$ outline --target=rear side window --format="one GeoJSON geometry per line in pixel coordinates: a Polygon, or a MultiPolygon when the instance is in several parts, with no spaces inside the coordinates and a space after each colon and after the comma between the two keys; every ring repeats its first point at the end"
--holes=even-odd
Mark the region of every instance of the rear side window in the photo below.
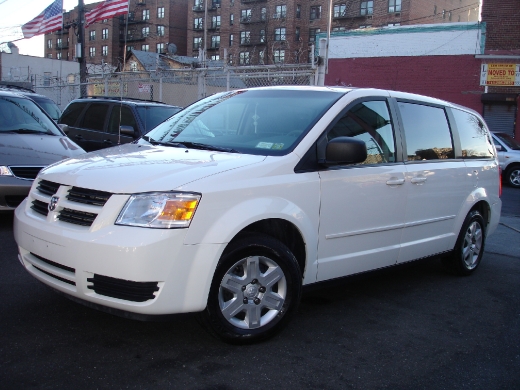
{"type": "Polygon", "coordinates": [[[367,101],[355,105],[341,118],[327,134],[328,141],[337,137],[343,136],[355,138],[365,142],[367,150],[367,159],[360,164],[375,164],[386,163],[395,161],[395,147],[393,131],[390,118],[389,110],[385,101],[367,101]]]}
{"type": "Polygon", "coordinates": [[[109,107],[107,104],[103,104],[93,103],[87,109],[81,122],[80,127],[93,130],[103,131],[104,124],[107,113],[109,107]]]}
{"type": "Polygon", "coordinates": [[[66,108],[59,121],[59,123],[64,124],[71,126],[75,125],[76,122],[81,113],[87,104],[88,103],[75,103],[71,104],[66,108]]]}
{"type": "Polygon", "coordinates": [[[491,141],[483,123],[477,116],[454,108],[452,111],[455,120],[460,138],[462,155],[456,157],[468,159],[488,158],[493,157],[493,149],[491,141]]]}
{"type": "Polygon", "coordinates": [[[454,158],[454,152],[451,134],[446,115],[444,109],[436,107],[412,103],[398,102],[404,128],[406,147],[407,161],[415,161],[449,159],[454,158]]]}

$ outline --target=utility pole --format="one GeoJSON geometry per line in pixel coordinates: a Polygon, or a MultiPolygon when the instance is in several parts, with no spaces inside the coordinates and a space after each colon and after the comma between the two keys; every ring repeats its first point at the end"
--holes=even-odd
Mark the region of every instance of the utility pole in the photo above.
{"type": "Polygon", "coordinates": [[[80,65],[80,96],[82,97],[86,96],[86,71],[85,48],[84,25],[84,0],[78,0],[78,44],[76,48],[76,54],[78,61],[80,65]]]}

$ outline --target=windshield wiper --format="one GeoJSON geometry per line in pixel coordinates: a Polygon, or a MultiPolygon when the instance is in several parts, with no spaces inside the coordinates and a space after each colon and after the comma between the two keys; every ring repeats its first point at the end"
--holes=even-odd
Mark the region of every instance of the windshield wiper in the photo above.
{"type": "Polygon", "coordinates": [[[201,143],[189,142],[163,142],[155,140],[148,136],[142,136],[145,140],[153,145],[168,146],[175,147],[179,147],[188,149],[189,148],[203,150],[219,151],[231,153],[240,153],[238,150],[230,148],[215,146],[201,143]]]}
{"type": "Polygon", "coordinates": [[[38,134],[55,135],[57,135],[53,133],[48,131],[39,130],[23,129],[12,129],[14,130],[9,130],[5,132],[20,134],[38,134]]]}

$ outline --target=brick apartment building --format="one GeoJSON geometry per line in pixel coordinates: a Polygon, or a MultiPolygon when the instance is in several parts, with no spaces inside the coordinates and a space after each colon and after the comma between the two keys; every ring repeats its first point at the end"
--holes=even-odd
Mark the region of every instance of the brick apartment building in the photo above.
{"type": "MultiPolygon", "coordinates": [[[[100,65],[104,63],[117,67],[121,67],[125,45],[125,29],[126,31],[126,48],[128,52],[132,49],[162,53],[166,53],[170,50],[175,50],[176,55],[186,55],[187,4],[186,0],[130,0],[129,14],[97,22],[85,28],[84,38],[85,42],[85,54],[87,65],[100,65]]],[[[55,59],[74,60],[76,55],[75,51],[77,40],[77,30],[75,26],[78,19],[78,11],[77,7],[69,12],[64,13],[64,29],[45,35],[45,57],[55,59]]],[[[90,11],[100,3],[85,5],[85,12],[90,11]]]]}
{"type": "MultiPolygon", "coordinates": [[[[200,49],[206,49],[207,58],[215,60],[223,59],[225,48],[232,65],[249,65],[283,63],[301,63],[310,61],[310,50],[318,33],[326,31],[329,23],[329,0],[206,0],[188,0],[191,5],[188,10],[187,55],[198,56],[200,49]]],[[[479,0],[377,0],[371,1],[349,0],[332,0],[331,32],[363,28],[412,24],[460,22],[477,21],[479,17],[479,0]]]]}

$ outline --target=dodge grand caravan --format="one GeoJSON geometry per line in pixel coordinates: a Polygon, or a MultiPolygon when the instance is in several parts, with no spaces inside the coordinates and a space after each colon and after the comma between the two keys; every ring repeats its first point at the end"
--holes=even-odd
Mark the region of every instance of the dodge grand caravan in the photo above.
{"type": "Polygon", "coordinates": [[[446,267],[458,275],[469,275],[477,269],[482,257],[486,237],[496,229],[501,211],[499,168],[495,149],[482,117],[469,109],[432,98],[386,90],[321,87],[268,87],[219,93],[199,101],[165,121],[134,144],[128,144],[72,158],[43,170],[34,182],[28,199],[16,210],[14,233],[19,249],[19,261],[32,276],[74,300],[103,310],[143,319],[167,314],[197,312],[209,330],[227,342],[241,343],[262,340],[278,332],[293,315],[300,298],[302,286],[440,254],[446,267]]]}

